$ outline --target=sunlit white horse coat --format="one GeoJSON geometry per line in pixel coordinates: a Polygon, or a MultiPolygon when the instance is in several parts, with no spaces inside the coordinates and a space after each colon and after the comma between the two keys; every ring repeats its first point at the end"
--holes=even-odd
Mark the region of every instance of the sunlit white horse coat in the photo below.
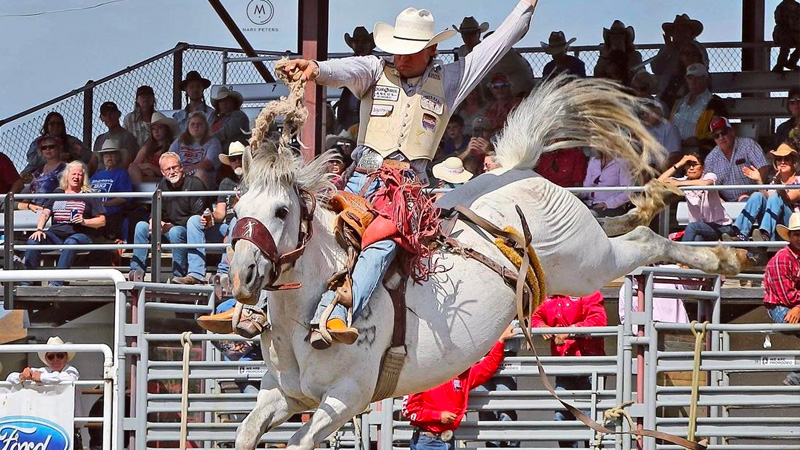
{"type": "MultiPolygon", "coordinates": [[[[530,171],[541,153],[568,146],[587,145],[628,160],[633,167],[641,168],[659,150],[636,120],[636,102],[605,82],[584,80],[569,83],[562,79],[541,88],[513,114],[497,145],[498,156],[508,172],[485,174],[443,199],[443,203],[463,203],[496,225],[522,228],[513,206],[520,205],[530,225],[535,249],[545,271],[548,293],[586,295],[639,266],[659,261],[674,261],[711,272],[737,273],[740,264],[734,251],[680,246],[642,227],[620,237],[610,239],[578,198],[530,171]],[[640,152],[621,131],[622,127],[642,139],[640,152]]],[[[307,341],[308,324],[329,276],[344,266],[346,256],[332,235],[333,214],[318,207],[313,221],[314,235],[295,267],[286,268],[278,280],[270,280],[271,265],[250,241],[238,240],[230,267],[236,296],[241,302],[253,304],[264,285],[301,280],[302,289],[270,293],[269,306],[272,329],[261,336],[267,370],[256,406],[239,428],[236,445],[239,450],[252,450],[262,434],[301,410],[317,408],[311,419],[289,440],[287,448],[311,449],[367,406],[375,388],[382,354],[389,347],[394,313],[387,292],[380,286],[362,315],[354,323],[361,336],[353,346],[336,344],[326,351],[313,350],[307,341]]],[[[421,391],[451,379],[483,356],[515,315],[514,292],[494,273],[480,263],[450,254],[442,254],[438,263],[450,270],[432,277],[428,283],[409,285],[407,296],[407,334],[408,354],[394,396],[421,391]]],[[[280,253],[296,249],[300,216],[300,186],[317,192],[327,186],[323,173],[325,157],[305,165],[287,151],[265,142],[245,158],[247,191],[236,206],[238,216],[260,219],[273,236],[280,253]]],[[[459,241],[512,268],[487,237],[461,223],[456,228],[459,241]]]]}

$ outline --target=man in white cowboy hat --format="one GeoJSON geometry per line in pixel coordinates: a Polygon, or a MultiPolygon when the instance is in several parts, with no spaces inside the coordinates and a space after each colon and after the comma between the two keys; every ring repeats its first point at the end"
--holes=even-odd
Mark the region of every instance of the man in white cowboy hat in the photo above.
{"type": "Polygon", "coordinates": [[[209,122],[210,130],[213,136],[219,140],[223,149],[227,149],[234,141],[247,140],[250,129],[250,121],[247,115],[240,109],[243,102],[243,97],[240,93],[225,86],[221,86],[212,94],[211,103],[216,112],[216,117],[214,122],[209,122]]]}
{"type": "MultiPolygon", "coordinates": [[[[132,182],[129,172],[122,167],[122,154],[125,150],[113,139],[107,139],[98,153],[103,167],[91,176],[90,182],[94,192],[114,192],[121,193],[133,191],[132,182]]],[[[129,199],[122,197],[101,198],[105,210],[106,224],[103,231],[104,236],[110,239],[124,239],[123,226],[123,213],[125,209],[125,205],[129,203],[129,199]]]]}
{"type": "MultiPolygon", "coordinates": [[[[435,59],[437,44],[457,34],[453,29],[436,33],[434,18],[430,11],[423,9],[407,8],[398,15],[394,26],[382,22],[375,25],[374,36],[377,47],[393,55],[387,58],[368,56],[320,62],[301,59],[291,61],[282,68],[291,78],[311,80],[326,86],[348,87],[361,101],[358,146],[352,155],[357,167],[346,185],[349,192],[360,193],[369,178],[368,174],[380,168],[385,158],[408,163],[423,184],[427,183],[426,168],[436,151],[450,117],[458,105],[485,76],[491,68],[527,31],[537,0],[521,0],[493,35],[477,45],[469,55],[449,65],[435,59]]],[[[397,250],[395,242],[385,238],[363,248],[353,272],[353,308],[356,317],[369,300],[369,295],[382,278],[397,250]]],[[[344,308],[339,304],[333,311],[327,326],[335,340],[352,345],[358,335],[357,330],[346,325],[344,308]]],[[[337,294],[329,291],[324,294],[312,324],[318,322],[322,312],[337,294]]],[[[322,349],[331,346],[315,329],[310,339],[315,348],[322,349]]]]}
{"type": "Polygon", "coordinates": [[[546,78],[564,73],[582,78],[586,76],[585,69],[585,64],[575,56],[567,55],[567,51],[576,38],[572,38],[567,40],[563,31],[552,31],[547,42],[540,42],[544,52],[552,56],[552,60],[544,66],[542,78],[546,78]]]}
{"type": "Polygon", "coordinates": [[[179,88],[186,93],[187,102],[187,106],[183,109],[174,113],[173,117],[178,123],[181,131],[186,130],[187,121],[191,114],[197,111],[201,111],[205,116],[209,124],[214,122],[216,115],[216,111],[205,103],[204,91],[211,86],[211,81],[201,76],[198,72],[193,70],[187,73],[186,78],[179,83],[179,88]]]}
{"type": "MultiPolygon", "coordinates": [[[[787,246],[777,252],[769,261],[766,266],[764,276],[764,288],[765,292],[763,303],[771,319],[776,323],[800,324],[800,213],[795,212],[789,217],[788,226],[778,225],[777,232],[782,239],[790,242],[787,246]]],[[[785,378],[784,384],[794,386],[800,385],[800,372],[792,372],[785,378]]],[[[799,337],[800,333],[794,333],[799,337]]]]}

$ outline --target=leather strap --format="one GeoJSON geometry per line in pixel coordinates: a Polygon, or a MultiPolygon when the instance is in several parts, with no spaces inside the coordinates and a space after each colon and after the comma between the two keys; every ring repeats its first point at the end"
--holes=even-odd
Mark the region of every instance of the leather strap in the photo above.
{"type": "Polygon", "coordinates": [[[405,346],[407,313],[406,310],[406,287],[409,276],[398,271],[402,278],[397,289],[391,289],[384,284],[391,298],[394,310],[394,323],[391,343],[391,347],[405,346]]]}

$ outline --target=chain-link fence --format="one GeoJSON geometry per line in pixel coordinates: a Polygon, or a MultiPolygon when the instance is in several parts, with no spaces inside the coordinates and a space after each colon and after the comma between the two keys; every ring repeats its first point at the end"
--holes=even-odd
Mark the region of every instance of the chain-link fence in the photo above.
{"type": "MultiPolygon", "coordinates": [[[[25,154],[31,143],[40,135],[45,116],[51,111],[59,111],[64,117],[68,133],[82,140],[90,140],[84,144],[90,147],[98,135],[106,131],[106,127],[99,121],[99,106],[106,101],[114,101],[124,113],[133,111],[136,88],[141,85],[150,85],[154,89],[158,110],[172,110],[183,106],[185,99],[180,95],[176,95],[177,85],[175,81],[176,74],[181,80],[190,70],[196,70],[214,84],[222,84],[224,78],[228,84],[259,83],[264,80],[251,63],[223,64],[224,57],[236,58],[246,56],[240,51],[224,48],[179,44],[175,48],[44,104],[0,122],[0,146],[20,170],[26,165],[25,154]],[[91,98],[91,105],[85,105],[86,98],[91,98]],[[178,104],[173,104],[177,96],[178,104]]],[[[743,52],[742,44],[723,43],[719,44],[705,44],[709,57],[710,72],[740,72],[743,52]]],[[[544,67],[552,58],[540,48],[521,48],[517,49],[530,64],[536,76],[540,76],[544,67]]],[[[598,47],[575,47],[571,48],[586,65],[587,75],[591,75],[599,57],[598,47]]],[[[655,56],[660,45],[644,45],[637,47],[645,61],[655,56]]],[[[444,62],[454,61],[453,50],[441,52],[440,57],[444,62]]],[[[777,60],[777,49],[770,49],[770,68],[777,60]]],[[[267,68],[274,74],[274,61],[265,61],[267,68]]],[[[273,55],[277,58],[284,53],[270,52],[261,55],[273,55]]],[[[764,47],[769,47],[772,43],[763,43],[764,47]]]]}

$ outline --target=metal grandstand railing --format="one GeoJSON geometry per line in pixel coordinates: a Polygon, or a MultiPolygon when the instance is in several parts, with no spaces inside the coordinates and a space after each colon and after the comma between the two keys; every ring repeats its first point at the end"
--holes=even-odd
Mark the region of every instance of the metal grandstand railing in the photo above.
{"type": "MultiPolygon", "coordinates": [[[[105,101],[115,101],[122,112],[133,111],[136,87],[145,84],[152,86],[157,100],[157,109],[164,110],[181,109],[184,100],[177,85],[188,71],[196,70],[215,84],[222,84],[224,78],[228,84],[258,83],[264,81],[251,64],[223,64],[224,57],[233,58],[245,56],[239,49],[179,43],[173,48],[96,81],[89,81],[86,85],[14,115],[0,120],[0,141],[3,153],[7,154],[21,171],[25,164],[25,153],[31,143],[40,133],[45,115],[51,111],[58,111],[64,116],[67,132],[83,140],[86,145],[91,145],[96,137],[106,130],[98,118],[99,106],[105,101]]],[[[744,53],[750,49],[770,52],[770,61],[774,62],[777,57],[777,48],[772,48],[772,42],[755,44],[731,43],[704,43],[709,55],[709,63],[711,72],[733,72],[741,70],[741,63],[744,53]]],[[[517,48],[519,52],[530,62],[535,75],[540,75],[544,66],[550,59],[541,48],[517,48]]],[[[599,56],[597,46],[577,46],[570,49],[586,63],[587,73],[591,75],[599,56]]],[[[636,46],[645,60],[654,57],[661,44],[649,44],[636,46]]],[[[453,61],[454,50],[440,50],[442,60],[453,61]]],[[[258,51],[261,56],[282,56],[288,53],[281,52],[258,51]]],[[[275,62],[265,61],[269,70],[273,70],[275,62]]],[[[346,54],[330,54],[331,58],[347,56],[346,54]]]]}

